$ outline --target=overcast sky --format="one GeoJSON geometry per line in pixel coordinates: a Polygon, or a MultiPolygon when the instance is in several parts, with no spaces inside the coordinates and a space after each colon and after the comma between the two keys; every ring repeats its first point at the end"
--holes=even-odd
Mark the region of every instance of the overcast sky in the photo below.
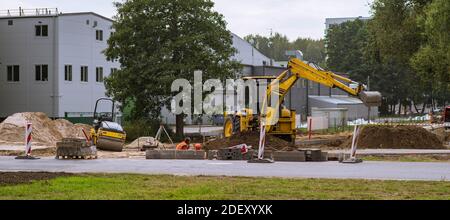
{"type": "MultiPolygon", "coordinates": [[[[317,39],[322,38],[324,34],[325,24],[325,18],[334,17],[346,17],[369,16],[370,10],[369,4],[374,0],[213,0],[216,4],[215,9],[224,15],[228,24],[228,28],[233,32],[243,37],[249,34],[259,34],[268,36],[271,30],[285,34],[292,40],[298,37],[309,37],[317,39]]],[[[27,8],[39,8],[43,7],[52,8],[57,8],[62,12],[80,12],[91,11],[111,18],[116,12],[111,0],[4,0],[0,0],[0,10],[12,9],[20,7],[27,8]]]]}

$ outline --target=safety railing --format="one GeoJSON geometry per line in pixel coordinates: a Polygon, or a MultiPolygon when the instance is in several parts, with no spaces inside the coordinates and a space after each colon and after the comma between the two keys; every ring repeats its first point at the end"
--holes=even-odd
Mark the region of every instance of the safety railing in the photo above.
{"type": "Polygon", "coordinates": [[[353,131],[354,126],[365,126],[369,125],[376,126],[415,126],[434,129],[445,127],[450,128],[450,123],[441,121],[433,121],[428,117],[424,116],[422,117],[416,117],[402,118],[398,117],[382,118],[374,118],[369,121],[366,119],[353,119],[333,118],[323,117],[323,120],[317,120],[318,117],[310,117],[313,121],[304,122],[299,126],[300,130],[307,131],[309,128],[310,123],[312,123],[312,129],[317,131],[315,133],[338,133],[342,132],[353,131]]]}
{"type": "Polygon", "coordinates": [[[4,10],[0,10],[0,17],[13,17],[32,16],[55,16],[59,14],[58,8],[45,8],[27,9],[20,8],[18,9],[12,9],[4,10]]]}

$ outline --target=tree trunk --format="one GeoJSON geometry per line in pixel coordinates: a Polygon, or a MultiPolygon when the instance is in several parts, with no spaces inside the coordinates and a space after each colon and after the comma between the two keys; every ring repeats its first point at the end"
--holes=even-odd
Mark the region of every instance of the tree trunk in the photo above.
{"type": "Polygon", "coordinates": [[[184,137],[184,114],[178,114],[180,115],[176,115],[176,136],[178,137],[182,137],[180,138],[184,137]]]}
{"type": "Polygon", "coordinates": [[[423,115],[425,113],[426,103],[427,102],[424,102],[422,107],[421,114],[423,115]]]}
{"type": "Polygon", "coordinates": [[[417,107],[416,103],[413,103],[414,108],[417,114],[419,114],[419,111],[417,107]]]}

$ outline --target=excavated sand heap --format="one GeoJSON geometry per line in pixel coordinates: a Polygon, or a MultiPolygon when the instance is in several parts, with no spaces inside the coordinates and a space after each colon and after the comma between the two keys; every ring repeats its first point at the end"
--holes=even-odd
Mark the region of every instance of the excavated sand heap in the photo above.
{"type": "MultiPolygon", "coordinates": [[[[223,138],[212,140],[206,143],[204,147],[207,150],[214,150],[231,147],[242,144],[245,144],[254,148],[252,149],[258,149],[260,136],[259,132],[245,132],[243,133],[237,134],[230,138],[223,138]]],[[[265,146],[267,150],[285,150],[289,151],[294,149],[291,143],[277,137],[270,135],[266,135],[266,144],[265,146]]]]}
{"type": "MultiPolygon", "coordinates": [[[[362,148],[377,149],[425,149],[446,149],[441,140],[434,134],[421,127],[413,126],[400,125],[398,126],[368,126],[364,127],[359,136],[358,143],[358,147],[362,148]]],[[[351,147],[351,136],[349,139],[340,146],[346,148],[351,147]]]]}
{"type": "Polygon", "coordinates": [[[17,113],[4,120],[0,125],[0,144],[15,145],[20,145],[24,143],[25,137],[25,127],[27,122],[31,122],[33,130],[32,133],[32,142],[36,145],[47,145],[52,146],[54,145],[63,138],[85,138],[81,130],[83,127],[88,133],[91,127],[91,126],[83,124],[73,124],[65,119],[51,120],[45,113],[37,112],[25,112],[23,113],[17,113]]]}

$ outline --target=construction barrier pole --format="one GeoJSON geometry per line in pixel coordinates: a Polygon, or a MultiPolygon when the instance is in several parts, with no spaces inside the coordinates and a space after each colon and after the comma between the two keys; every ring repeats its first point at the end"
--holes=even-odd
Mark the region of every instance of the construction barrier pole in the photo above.
{"type": "Polygon", "coordinates": [[[259,159],[261,160],[264,159],[264,155],[265,141],[265,127],[262,122],[261,124],[260,135],[259,145],[258,158],[259,159]]]}
{"type": "Polygon", "coordinates": [[[311,140],[312,132],[312,118],[309,118],[308,124],[309,126],[308,125],[309,136],[309,140],[311,140]]]}
{"type": "Polygon", "coordinates": [[[352,158],[356,158],[356,154],[357,146],[356,141],[357,143],[357,138],[359,134],[360,129],[358,125],[355,125],[353,136],[352,140],[351,153],[350,157],[352,158]]]}
{"type": "Polygon", "coordinates": [[[27,121],[25,132],[25,146],[26,144],[25,150],[25,154],[26,156],[30,156],[31,154],[32,133],[32,123],[28,122],[27,121]]]}

